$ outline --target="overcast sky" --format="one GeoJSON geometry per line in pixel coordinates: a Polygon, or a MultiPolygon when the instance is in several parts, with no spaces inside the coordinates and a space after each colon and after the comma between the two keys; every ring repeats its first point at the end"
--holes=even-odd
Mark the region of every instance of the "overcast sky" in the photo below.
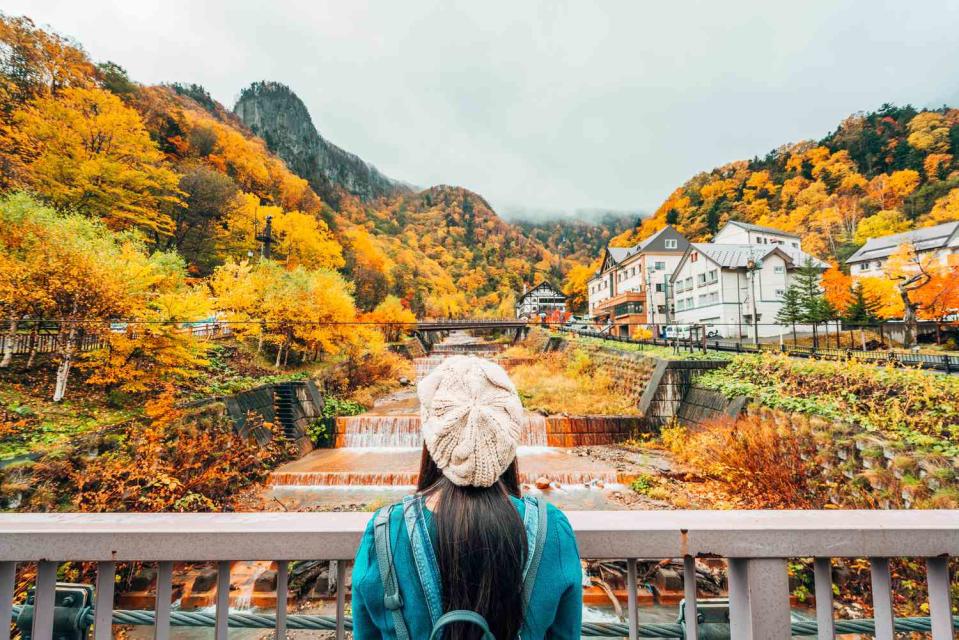
{"type": "Polygon", "coordinates": [[[931,107],[959,101],[959,1],[823,1],[583,2],[492,0],[453,3],[449,0],[268,2],[195,0],[3,0],[4,13],[26,15],[80,41],[96,61],[115,60],[139,82],[196,82],[230,108],[243,85],[266,78],[288,84],[304,100],[321,135],[379,167],[387,175],[421,186],[443,183],[465,186],[488,198],[502,214],[520,210],[655,209],[669,192],[697,172],[731,160],[761,155],[782,143],[826,135],[845,115],[889,102],[931,107]]]}

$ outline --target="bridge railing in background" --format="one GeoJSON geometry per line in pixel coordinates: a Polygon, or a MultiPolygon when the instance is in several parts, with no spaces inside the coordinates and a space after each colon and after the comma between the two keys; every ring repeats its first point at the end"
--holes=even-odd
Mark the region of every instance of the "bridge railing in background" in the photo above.
{"type": "MultiPolygon", "coordinates": [[[[815,558],[816,623],[812,632],[820,638],[834,638],[831,558],[869,558],[875,621],[867,624],[879,639],[892,640],[897,623],[893,618],[890,558],[902,557],[926,559],[930,619],[926,619],[934,640],[949,640],[955,623],[951,615],[948,560],[959,555],[959,511],[719,511],[611,512],[567,512],[578,539],[580,552],[585,558],[628,559],[628,623],[608,635],[639,637],[671,637],[637,622],[636,560],[682,559],[685,579],[685,638],[698,638],[696,557],[728,558],[729,632],[733,639],[770,640],[792,637],[787,566],[789,558],[815,558]]],[[[57,569],[61,561],[97,562],[97,587],[93,617],[95,640],[111,639],[116,562],[158,562],[155,618],[157,639],[170,638],[172,568],[175,562],[214,562],[218,568],[218,585],[229,586],[232,560],[277,560],[277,615],[269,616],[229,613],[229,588],[218,589],[213,620],[216,640],[226,640],[229,625],[275,627],[278,637],[316,617],[287,614],[288,560],[337,560],[336,585],[345,585],[347,562],[353,557],[370,513],[116,514],[12,514],[0,516],[0,619],[11,619],[17,563],[38,563],[32,624],[33,640],[52,639],[57,569]]],[[[328,622],[341,640],[350,626],[345,614],[345,589],[337,588],[336,617],[328,622]]],[[[10,627],[0,623],[0,640],[8,640],[10,627]]]]}
{"type": "MultiPolygon", "coordinates": [[[[12,337],[8,334],[0,334],[0,353],[4,352],[8,341],[12,341],[13,347],[12,351],[13,355],[25,355],[33,351],[39,354],[52,353],[57,352],[62,346],[63,336],[53,328],[37,334],[24,333],[16,334],[12,337]]],[[[216,339],[233,334],[229,324],[225,322],[206,322],[204,323],[188,323],[177,328],[178,332],[206,339],[216,339]]],[[[103,337],[95,333],[87,333],[78,337],[74,349],[81,352],[91,351],[102,348],[106,343],[103,337]]],[[[138,337],[141,333],[135,328],[125,326],[113,327],[111,331],[117,333],[127,333],[132,337],[138,337]]]]}
{"type": "Polygon", "coordinates": [[[891,364],[898,366],[908,366],[946,372],[959,372],[959,356],[943,354],[928,354],[891,351],[867,351],[850,349],[816,348],[766,342],[757,344],[741,341],[735,342],[707,339],[706,341],[686,338],[648,339],[636,339],[602,332],[564,327],[556,327],[561,331],[617,342],[641,345],[675,348],[687,351],[698,351],[705,350],[733,353],[751,353],[770,352],[783,353],[796,357],[828,359],[845,359],[854,358],[879,365],[891,364]]]}

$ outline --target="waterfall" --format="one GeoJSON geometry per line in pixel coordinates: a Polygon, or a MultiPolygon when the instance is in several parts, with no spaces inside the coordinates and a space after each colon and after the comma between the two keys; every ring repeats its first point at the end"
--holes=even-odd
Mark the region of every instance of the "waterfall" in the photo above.
{"type": "MultiPolygon", "coordinates": [[[[420,427],[420,417],[416,415],[378,415],[362,414],[357,416],[341,417],[337,419],[337,440],[343,447],[352,449],[375,448],[421,448],[423,443],[420,427]]],[[[519,445],[527,447],[548,447],[546,417],[536,413],[526,412],[519,445]]]]}

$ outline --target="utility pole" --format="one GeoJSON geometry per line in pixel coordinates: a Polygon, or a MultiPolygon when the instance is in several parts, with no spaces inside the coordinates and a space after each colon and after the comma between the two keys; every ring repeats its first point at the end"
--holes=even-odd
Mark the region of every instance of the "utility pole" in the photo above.
{"type": "Polygon", "coordinates": [[[751,290],[752,317],[754,332],[754,343],[758,349],[759,342],[758,335],[758,321],[756,299],[756,289],[755,287],[756,273],[760,265],[751,256],[747,263],[747,274],[750,280],[751,290]]]}
{"type": "Polygon", "coordinates": [[[272,246],[275,241],[272,235],[272,216],[266,216],[266,224],[264,228],[263,233],[255,236],[255,240],[262,243],[261,256],[266,259],[271,259],[272,255],[272,246]]]}

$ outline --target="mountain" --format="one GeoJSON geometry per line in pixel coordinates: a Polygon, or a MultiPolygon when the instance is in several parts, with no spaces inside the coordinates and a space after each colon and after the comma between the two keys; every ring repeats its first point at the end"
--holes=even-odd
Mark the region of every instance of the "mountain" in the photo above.
{"type": "Polygon", "coordinates": [[[531,220],[517,219],[510,221],[529,238],[538,241],[553,253],[563,258],[585,263],[589,263],[602,253],[603,249],[612,238],[634,227],[637,215],[607,213],[590,220],[578,220],[567,218],[531,220]]]}
{"type": "Polygon", "coordinates": [[[616,246],[630,246],[667,224],[672,224],[692,240],[707,241],[730,219],[774,227],[802,235],[804,249],[822,258],[842,261],[870,238],[959,219],[959,109],[945,107],[930,110],[886,105],[874,112],[853,114],[841,122],[833,132],[818,141],[807,141],[781,146],[761,158],[735,161],[694,176],[670,194],[653,215],[634,228],[612,239],[616,246]]]}
{"type": "Polygon", "coordinates": [[[354,281],[357,301],[361,308],[371,308],[387,294],[397,295],[418,313],[453,315],[468,313],[511,313],[514,294],[542,279],[561,280],[570,265],[536,238],[502,219],[482,196],[460,187],[442,184],[416,193],[406,185],[387,178],[363,160],[326,142],[316,129],[306,107],[290,88],[274,82],[258,82],[243,90],[234,111],[239,120],[263,141],[294,173],[303,178],[333,209],[327,219],[344,246],[347,275],[354,281]]]}
{"type": "Polygon", "coordinates": [[[307,180],[316,192],[327,201],[337,202],[341,196],[339,188],[366,201],[410,191],[409,187],[387,177],[370,164],[324,139],[318,132],[305,105],[295,93],[280,83],[263,81],[254,83],[242,91],[234,109],[237,116],[253,133],[264,139],[271,150],[284,159],[291,170],[307,180]]]}

